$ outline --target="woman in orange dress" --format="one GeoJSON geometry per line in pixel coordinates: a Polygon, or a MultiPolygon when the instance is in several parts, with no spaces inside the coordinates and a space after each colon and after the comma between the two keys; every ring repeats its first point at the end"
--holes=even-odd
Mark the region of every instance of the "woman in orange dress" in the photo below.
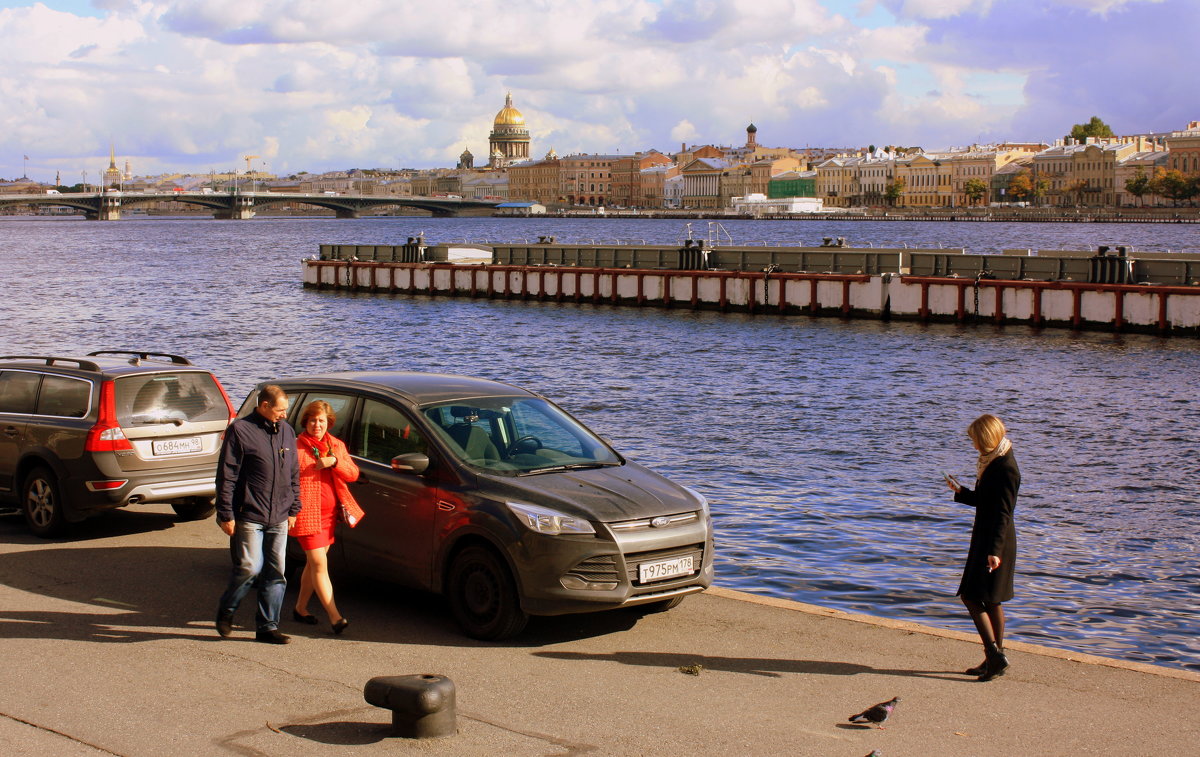
{"type": "Polygon", "coordinates": [[[301,416],[304,431],[297,438],[301,509],[291,533],[305,552],[306,562],[301,578],[300,589],[292,616],[298,622],[315,625],[318,621],[315,616],[307,613],[307,606],[314,592],[327,614],[334,634],[341,634],[350,622],[339,613],[334,600],[332,583],[328,572],[327,553],[334,540],[334,531],[342,510],[348,527],[355,527],[364,514],[349,491],[348,484],[359,477],[359,469],[350,456],[344,443],[327,431],[337,418],[329,404],[322,401],[314,401],[306,406],[301,416]]]}

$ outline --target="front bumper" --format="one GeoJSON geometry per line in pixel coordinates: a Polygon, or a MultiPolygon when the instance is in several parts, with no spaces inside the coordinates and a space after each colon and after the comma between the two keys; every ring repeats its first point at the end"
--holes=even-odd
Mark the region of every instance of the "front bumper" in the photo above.
{"type": "Polygon", "coordinates": [[[529,533],[512,550],[521,589],[523,610],[533,615],[553,615],[603,610],[645,604],[702,591],[713,582],[713,544],[710,520],[702,514],[693,521],[679,526],[628,531],[617,530],[598,523],[596,536],[551,536],[529,533]],[[641,582],[638,567],[642,563],[674,559],[689,555],[693,558],[693,571],[687,575],[641,582]],[[568,588],[582,584],[591,588],[568,588]]]}

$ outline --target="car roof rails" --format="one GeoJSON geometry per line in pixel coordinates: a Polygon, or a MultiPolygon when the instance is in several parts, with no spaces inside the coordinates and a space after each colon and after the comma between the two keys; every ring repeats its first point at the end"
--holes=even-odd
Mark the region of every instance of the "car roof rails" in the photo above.
{"type": "Polygon", "coordinates": [[[134,365],[138,365],[143,360],[148,360],[156,358],[164,358],[173,364],[180,365],[193,365],[188,359],[180,356],[167,353],[121,350],[101,350],[88,353],[88,356],[123,355],[129,355],[133,356],[129,362],[134,365]]]}
{"type": "Polygon", "coordinates": [[[76,358],[47,356],[13,355],[7,355],[5,356],[0,356],[0,360],[27,361],[44,362],[45,365],[52,366],[62,363],[73,363],[82,370],[97,371],[101,370],[95,362],[76,358]]]}

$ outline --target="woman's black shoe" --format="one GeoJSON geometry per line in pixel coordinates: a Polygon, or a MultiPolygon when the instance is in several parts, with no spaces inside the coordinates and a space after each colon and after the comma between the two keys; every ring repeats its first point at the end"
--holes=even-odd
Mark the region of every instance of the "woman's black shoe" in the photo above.
{"type": "Polygon", "coordinates": [[[991,644],[986,647],[986,658],[984,666],[984,670],[977,680],[981,682],[989,681],[1003,674],[1009,666],[1009,662],[1001,650],[995,644],[991,644]]]}
{"type": "MultiPolygon", "coordinates": [[[[985,657],[984,661],[977,666],[968,669],[964,671],[964,674],[970,676],[978,676],[983,674],[987,668],[987,658],[985,657]]],[[[1003,649],[999,644],[997,647],[1001,653],[1003,653],[1003,649]]]]}
{"type": "Polygon", "coordinates": [[[302,614],[293,608],[292,616],[294,621],[309,625],[316,625],[318,622],[317,616],[310,614],[302,614]]]}
{"type": "Polygon", "coordinates": [[[332,625],[333,633],[340,636],[349,624],[349,621],[344,617],[332,625]]]}

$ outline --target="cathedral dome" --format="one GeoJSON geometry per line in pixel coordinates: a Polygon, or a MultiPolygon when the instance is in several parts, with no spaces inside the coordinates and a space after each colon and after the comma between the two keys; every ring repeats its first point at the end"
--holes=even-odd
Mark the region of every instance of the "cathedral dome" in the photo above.
{"type": "Polygon", "coordinates": [[[513,107],[511,92],[506,97],[506,102],[505,107],[498,112],[494,121],[494,126],[521,126],[525,125],[525,120],[520,111],[513,107]]]}

